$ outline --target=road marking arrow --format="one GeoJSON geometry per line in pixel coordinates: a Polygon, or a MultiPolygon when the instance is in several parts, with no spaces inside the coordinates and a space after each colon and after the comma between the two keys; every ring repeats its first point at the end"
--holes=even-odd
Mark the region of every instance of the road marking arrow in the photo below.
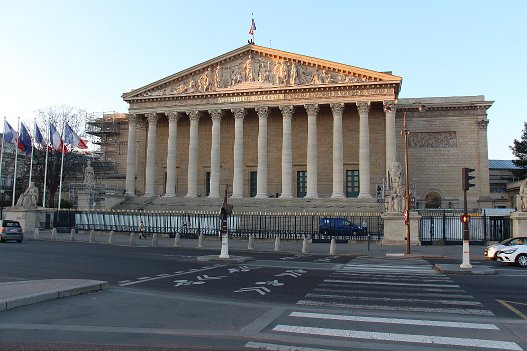
{"type": "Polygon", "coordinates": [[[263,287],[252,287],[244,288],[234,291],[235,292],[246,292],[253,291],[257,292],[262,295],[264,295],[269,292],[271,291],[271,290],[267,288],[262,286],[263,287]]]}
{"type": "Polygon", "coordinates": [[[221,279],[227,277],[225,276],[209,277],[208,275],[204,275],[202,276],[197,276],[197,279],[201,281],[204,280],[216,280],[221,279]]]}

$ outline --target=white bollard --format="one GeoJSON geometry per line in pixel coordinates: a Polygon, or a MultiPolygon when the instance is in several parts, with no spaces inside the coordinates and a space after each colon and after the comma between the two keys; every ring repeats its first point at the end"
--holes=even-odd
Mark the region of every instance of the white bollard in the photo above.
{"type": "Polygon", "coordinates": [[[51,232],[51,240],[57,240],[57,232],[56,228],[53,228],[51,232]]]}
{"type": "Polygon", "coordinates": [[[135,241],[135,233],[131,232],[133,233],[130,233],[130,237],[129,244],[131,246],[135,246],[136,242],[135,241]]]}
{"type": "Polygon", "coordinates": [[[174,242],[174,247],[179,247],[180,245],[181,237],[180,233],[176,233],[175,239],[174,242]]]}
{"type": "Polygon", "coordinates": [[[202,248],[204,247],[203,242],[203,234],[200,234],[198,237],[198,241],[197,248],[202,248]]]}
{"type": "Polygon", "coordinates": [[[158,234],[156,233],[155,232],[152,236],[151,246],[154,247],[158,246],[158,234]]]}
{"type": "Polygon", "coordinates": [[[309,253],[309,242],[307,237],[304,237],[303,242],[302,249],[302,253],[309,253]]]}
{"type": "Polygon", "coordinates": [[[254,237],[253,235],[249,235],[248,242],[248,250],[253,250],[254,248],[254,237]]]}
{"type": "Polygon", "coordinates": [[[74,241],[75,239],[75,230],[73,227],[70,231],[70,241],[74,241]]]}
{"type": "Polygon", "coordinates": [[[332,238],[331,241],[330,245],[330,249],[329,254],[331,255],[335,255],[336,253],[336,242],[335,238],[332,238]]]}
{"type": "Polygon", "coordinates": [[[93,228],[90,232],[89,238],[89,242],[91,243],[95,242],[95,234],[93,228]]]}
{"type": "Polygon", "coordinates": [[[115,235],[113,230],[111,230],[109,236],[108,244],[113,244],[114,242],[114,235],[115,235]]]}
{"type": "Polygon", "coordinates": [[[221,250],[219,258],[226,259],[230,258],[229,254],[228,241],[228,235],[224,235],[222,238],[222,243],[221,250]]]}
{"type": "Polygon", "coordinates": [[[275,240],[274,251],[280,251],[280,238],[278,235],[275,240]]]}
{"type": "Polygon", "coordinates": [[[39,238],[39,230],[40,229],[36,228],[34,230],[34,239],[38,240],[39,238]]]}

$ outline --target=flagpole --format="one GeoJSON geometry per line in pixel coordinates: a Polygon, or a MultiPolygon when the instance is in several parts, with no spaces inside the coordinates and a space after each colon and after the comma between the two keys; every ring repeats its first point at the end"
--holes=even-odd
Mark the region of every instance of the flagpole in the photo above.
{"type": "Polygon", "coordinates": [[[4,190],[4,187],[5,185],[3,181],[2,175],[3,157],[4,151],[4,147],[5,129],[6,118],[4,115],[4,122],[3,126],[4,130],[2,136],[1,146],[0,161],[0,182],[2,189],[0,190],[4,190]]]}
{"type": "MultiPolygon", "coordinates": [[[[30,169],[29,178],[29,182],[28,186],[31,184],[32,178],[33,160],[34,156],[33,157],[34,151],[34,145],[33,140],[34,142],[36,134],[36,130],[34,130],[33,134],[33,138],[31,141],[31,152],[30,169]]],[[[36,119],[34,119],[34,127],[36,123],[36,119]]]]}
{"type": "MultiPolygon", "coordinates": [[[[46,143],[46,149],[45,164],[44,175],[43,194],[43,208],[46,208],[46,198],[47,178],[48,159],[49,147],[49,143],[46,143]]],[[[45,127],[47,128],[46,131],[46,132],[49,137],[49,124],[45,127]]]]}
{"type": "Polygon", "coordinates": [[[59,212],[61,208],[61,201],[62,185],[63,169],[64,153],[65,143],[63,139],[65,127],[65,122],[64,120],[62,132],[63,131],[61,138],[62,142],[62,149],[61,164],[60,177],[59,192],[58,207],[59,212]]]}
{"type": "Polygon", "coordinates": [[[13,179],[13,188],[12,195],[13,193],[12,200],[12,207],[16,206],[15,205],[16,191],[16,175],[17,171],[18,151],[18,146],[20,135],[20,117],[18,117],[18,129],[15,147],[14,146],[15,158],[14,172],[13,179]]]}

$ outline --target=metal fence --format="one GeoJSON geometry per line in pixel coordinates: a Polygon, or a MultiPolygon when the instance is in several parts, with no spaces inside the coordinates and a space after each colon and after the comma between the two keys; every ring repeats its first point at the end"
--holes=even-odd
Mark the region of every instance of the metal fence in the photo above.
{"type": "MultiPolygon", "coordinates": [[[[196,237],[200,234],[209,235],[217,235],[220,227],[219,213],[202,211],[198,212],[165,211],[159,212],[133,211],[115,211],[66,211],[55,215],[55,227],[64,228],[74,228],[78,230],[88,230],[126,232],[132,232],[137,231],[139,223],[143,222],[146,232],[151,233],[167,234],[173,237],[178,233],[183,237],[196,237]]],[[[319,234],[320,218],[344,218],[359,226],[365,221],[368,225],[368,233],[371,239],[383,239],[383,222],[380,213],[347,213],[331,214],[309,213],[281,213],[235,212],[228,220],[228,232],[231,237],[247,237],[252,234],[255,238],[303,239],[305,237],[316,238],[319,234]]],[[[367,235],[340,235],[341,239],[368,240],[367,235]]]]}
{"type": "MultiPolygon", "coordinates": [[[[461,211],[457,210],[443,210],[439,211],[420,211],[421,217],[419,224],[419,238],[422,245],[430,245],[435,243],[450,244],[460,244],[463,240],[463,226],[460,220],[461,211]]],[[[484,244],[488,241],[501,241],[512,236],[512,222],[509,216],[490,216],[480,212],[469,213],[470,217],[469,228],[470,242],[474,244],[484,244]]]]}

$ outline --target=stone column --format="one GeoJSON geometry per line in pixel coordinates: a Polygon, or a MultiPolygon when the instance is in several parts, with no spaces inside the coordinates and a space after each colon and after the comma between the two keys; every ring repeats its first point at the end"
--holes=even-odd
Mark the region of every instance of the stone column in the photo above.
{"type": "Polygon", "coordinates": [[[360,184],[360,189],[358,198],[372,198],[370,188],[370,164],[369,141],[369,128],[368,117],[370,105],[370,101],[362,101],[356,103],[358,110],[360,119],[359,134],[360,132],[359,141],[359,162],[360,184]]]}
{"type": "Polygon", "coordinates": [[[395,122],[396,108],[395,101],[383,101],[384,109],[386,116],[385,130],[386,148],[385,154],[386,180],[388,180],[388,172],[389,168],[394,161],[396,161],[396,131],[395,122]]]}
{"type": "Polygon", "coordinates": [[[188,188],[186,197],[191,198],[197,197],[198,192],[197,179],[198,157],[199,133],[199,111],[187,111],[190,121],[189,151],[188,176],[188,188]]]}
{"type": "Polygon", "coordinates": [[[243,198],[243,171],[244,163],[243,150],[243,123],[246,112],[245,108],[235,108],[230,110],[234,114],[235,122],[235,130],[234,153],[234,158],[233,189],[232,198],[243,198]]]}
{"type": "Polygon", "coordinates": [[[479,134],[479,165],[475,165],[477,177],[476,183],[480,186],[479,192],[480,192],[479,202],[480,200],[480,206],[492,207],[492,200],[490,196],[490,182],[489,178],[488,157],[488,146],[487,129],[489,121],[485,118],[477,122],[479,134]]]}
{"type": "Polygon", "coordinates": [[[282,153],[282,190],[280,198],[288,199],[293,197],[292,192],[292,134],[291,127],[292,117],[294,110],[294,105],[289,105],[287,106],[280,106],[279,108],[282,114],[283,118],[283,130],[282,153]]]}
{"type": "Polygon", "coordinates": [[[138,118],[136,114],[127,114],[129,127],[128,134],[127,156],[126,169],[126,190],[125,194],[129,196],[135,196],[135,188],[136,166],[136,152],[137,130],[137,126],[138,118]]]}
{"type": "Polygon", "coordinates": [[[330,105],[333,116],[333,188],[331,198],[345,198],[343,190],[343,142],[342,123],[342,119],[344,108],[344,103],[335,103],[330,105]]]}
{"type": "Polygon", "coordinates": [[[220,198],[220,172],[221,146],[220,142],[221,134],[221,125],[222,109],[215,109],[208,111],[211,116],[212,122],[212,134],[211,157],[210,180],[210,189],[209,198],[220,198]]]}
{"type": "Polygon", "coordinates": [[[167,197],[172,197],[176,196],[175,190],[176,188],[176,163],[177,141],[177,123],[181,113],[173,111],[165,112],[165,114],[168,118],[169,124],[169,131],[167,153],[167,177],[165,195],[167,197]]]}
{"type": "Polygon", "coordinates": [[[311,198],[315,199],[318,198],[317,183],[318,183],[317,166],[318,161],[317,154],[317,116],[319,109],[319,104],[308,104],[303,106],[306,109],[308,117],[308,128],[307,163],[307,192],[305,198],[311,198]]]}
{"type": "Polygon", "coordinates": [[[146,164],[145,181],[145,190],[144,197],[150,197],[155,195],[155,186],[156,164],[156,150],[157,128],[157,122],[158,118],[156,113],[148,113],[146,115],[148,123],[147,146],[146,164]]]}
{"type": "Polygon", "coordinates": [[[268,119],[269,107],[266,106],[256,107],[259,121],[258,146],[258,155],[257,178],[257,191],[256,198],[268,198],[268,192],[267,183],[268,179],[267,174],[268,167],[267,158],[267,123],[268,119]]]}

